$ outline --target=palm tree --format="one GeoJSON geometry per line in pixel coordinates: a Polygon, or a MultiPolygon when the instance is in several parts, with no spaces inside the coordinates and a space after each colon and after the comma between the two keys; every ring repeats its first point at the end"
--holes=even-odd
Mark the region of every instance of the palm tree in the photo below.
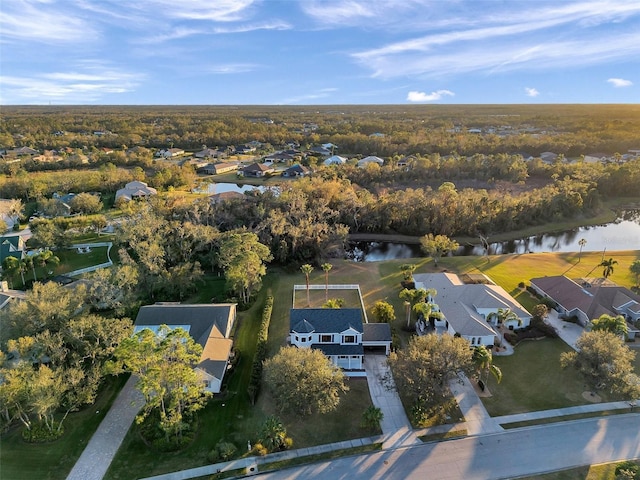
{"type": "MultiPolygon", "coordinates": [[[[24,274],[29,268],[33,269],[34,265],[32,257],[27,256],[22,259],[20,263],[21,267],[20,269],[22,280],[24,285],[25,281],[24,280],[24,274]]],[[[35,270],[33,272],[34,277],[34,281],[36,281],[35,270]]]]}
{"type": "Polygon", "coordinates": [[[381,409],[372,405],[371,405],[362,413],[361,425],[366,428],[377,429],[380,427],[380,424],[384,417],[384,415],[381,409]]]}
{"type": "Polygon", "coordinates": [[[307,302],[307,307],[310,307],[310,302],[309,291],[310,287],[309,276],[312,271],[313,271],[313,266],[309,264],[305,264],[300,267],[301,271],[305,274],[306,280],[307,302]]]}
{"type": "Polygon", "coordinates": [[[418,303],[425,302],[428,295],[432,292],[432,296],[435,295],[435,290],[417,289],[410,289],[404,288],[399,294],[399,298],[405,300],[405,305],[407,309],[407,327],[411,326],[410,325],[410,312],[412,306],[418,303]]]}
{"type": "Polygon", "coordinates": [[[325,263],[321,265],[322,269],[325,273],[325,301],[328,301],[328,286],[329,272],[332,268],[332,264],[328,263],[325,263]]]}
{"type": "Polygon", "coordinates": [[[581,254],[584,246],[587,244],[587,240],[583,238],[581,239],[580,239],[578,243],[580,247],[578,262],[579,264],[581,259],[581,254]]]}
{"type": "Polygon", "coordinates": [[[607,331],[620,336],[624,339],[628,333],[628,326],[625,317],[622,315],[612,316],[604,314],[597,319],[591,320],[590,326],[592,331],[607,331]]]}
{"type": "Polygon", "coordinates": [[[49,265],[53,265],[56,266],[60,263],[60,259],[56,256],[55,256],[51,250],[45,250],[37,255],[34,259],[40,267],[45,268],[49,265]]]}
{"type": "Polygon", "coordinates": [[[274,416],[269,416],[262,425],[260,436],[260,441],[267,450],[271,452],[281,450],[286,447],[286,429],[280,420],[274,416]]]}
{"type": "Polygon", "coordinates": [[[604,267],[603,270],[603,277],[606,279],[611,275],[613,274],[614,270],[613,264],[614,265],[619,263],[611,258],[610,258],[607,260],[602,260],[602,261],[598,266],[604,267]]]}
{"type": "Polygon", "coordinates": [[[499,367],[492,363],[492,352],[483,345],[479,345],[474,348],[473,353],[473,360],[475,364],[477,377],[479,381],[483,381],[485,384],[489,373],[493,375],[497,382],[500,383],[502,379],[502,372],[499,367]]]}
{"type": "MultiPolygon", "coordinates": [[[[20,259],[12,256],[7,256],[2,263],[2,278],[9,280],[11,287],[13,287],[13,283],[12,279],[16,272],[21,271],[20,259]]],[[[24,278],[23,283],[24,285],[24,278]]]]}

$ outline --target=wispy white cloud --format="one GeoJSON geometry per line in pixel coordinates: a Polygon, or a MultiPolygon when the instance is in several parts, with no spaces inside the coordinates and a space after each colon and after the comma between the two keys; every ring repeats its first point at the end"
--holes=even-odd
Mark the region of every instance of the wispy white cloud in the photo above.
{"type": "Polygon", "coordinates": [[[410,91],[407,96],[407,101],[414,102],[428,102],[440,100],[444,96],[454,96],[455,94],[448,90],[438,90],[428,94],[424,92],[414,91],[410,91]]]}
{"type": "Polygon", "coordinates": [[[0,76],[0,90],[2,94],[1,103],[9,104],[24,103],[46,103],[53,101],[60,103],[73,103],[94,102],[109,94],[129,92],[136,89],[143,80],[145,75],[125,71],[96,62],[89,61],[77,65],[77,70],[62,72],[52,72],[31,76],[0,76]]]}
{"type": "Polygon", "coordinates": [[[233,63],[231,64],[224,64],[214,65],[210,67],[206,68],[206,71],[213,74],[233,74],[250,72],[261,68],[261,66],[256,64],[244,63],[233,63]]]}
{"type": "Polygon", "coordinates": [[[528,87],[524,87],[526,88],[524,89],[527,96],[531,97],[535,97],[539,96],[540,92],[535,88],[528,87]]]}
{"type": "MultiPolygon", "coordinates": [[[[171,0],[137,0],[129,4],[131,8],[146,12],[153,12],[153,15],[177,19],[222,22],[229,22],[238,21],[246,19],[247,11],[256,2],[252,0],[183,0],[179,1],[171,0]]],[[[123,4],[118,0],[118,6],[123,4]]]]}
{"type": "Polygon", "coordinates": [[[317,21],[320,25],[331,26],[337,25],[348,26],[366,26],[388,24],[397,20],[401,14],[417,7],[422,7],[434,3],[427,0],[306,0],[300,3],[300,7],[305,14],[317,21]]]}
{"type": "Polygon", "coordinates": [[[587,65],[618,58],[632,58],[640,52],[639,36],[636,29],[626,32],[614,31],[615,24],[631,16],[640,16],[640,4],[636,2],[569,2],[532,9],[516,11],[507,11],[499,15],[478,13],[476,22],[468,18],[468,23],[475,26],[440,32],[390,43],[374,48],[353,53],[351,57],[364,67],[372,70],[374,76],[386,78],[408,75],[436,75],[484,70],[488,73],[503,70],[532,67],[587,65]],[[601,24],[607,24],[607,28],[591,28],[601,24]]]}
{"type": "Polygon", "coordinates": [[[632,81],[620,78],[610,78],[606,81],[611,84],[616,88],[632,86],[633,85],[632,81]]]}
{"type": "Polygon", "coordinates": [[[92,24],[80,16],[71,3],[67,4],[59,4],[55,2],[32,0],[15,0],[11,2],[4,1],[0,10],[0,28],[4,42],[15,40],[31,42],[54,43],[88,42],[96,38],[99,33],[92,24]]]}
{"type": "Polygon", "coordinates": [[[299,104],[316,100],[329,97],[332,93],[337,91],[339,89],[331,87],[327,87],[329,88],[324,88],[312,93],[305,94],[289,98],[279,103],[286,105],[291,104],[299,104]]]}

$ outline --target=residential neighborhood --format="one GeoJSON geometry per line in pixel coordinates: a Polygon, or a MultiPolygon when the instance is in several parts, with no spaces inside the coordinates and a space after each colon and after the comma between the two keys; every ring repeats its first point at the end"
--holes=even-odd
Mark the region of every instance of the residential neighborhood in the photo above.
{"type": "MultiPolygon", "coordinates": [[[[610,415],[636,422],[640,366],[640,228],[637,199],[637,153],[615,154],[598,146],[583,151],[606,151],[607,155],[567,155],[552,142],[565,134],[517,118],[511,129],[472,123],[447,132],[443,122],[426,128],[422,121],[393,119],[395,131],[375,122],[354,135],[318,133],[347,125],[339,114],[336,122],[285,108],[284,113],[236,118],[248,131],[223,138],[135,137],[122,128],[99,125],[76,132],[61,124],[46,133],[55,142],[75,142],[70,146],[7,153],[2,164],[0,321],[7,338],[2,347],[0,394],[7,400],[2,432],[3,454],[11,472],[47,470],[52,478],[148,478],[176,474],[188,479],[221,473],[240,475],[330,458],[420,452],[436,443],[506,441],[512,430],[552,429],[546,423],[609,421],[610,415]],[[475,146],[477,153],[394,146],[399,124],[412,131],[475,146]],[[514,131],[537,143],[496,153],[479,147],[492,136],[511,143],[514,131]],[[44,456],[25,468],[21,457],[72,445],[82,445],[53,465],[44,456]],[[585,370],[595,356],[601,369],[585,370]]],[[[154,130],[165,121],[155,118],[147,124],[154,130]]]]}

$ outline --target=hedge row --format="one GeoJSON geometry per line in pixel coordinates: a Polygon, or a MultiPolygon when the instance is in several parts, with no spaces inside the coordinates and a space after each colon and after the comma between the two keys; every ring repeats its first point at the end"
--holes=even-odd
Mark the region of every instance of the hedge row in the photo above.
{"type": "Polygon", "coordinates": [[[258,333],[258,338],[256,352],[254,357],[249,385],[247,390],[252,403],[255,404],[260,388],[262,375],[263,363],[266,358],[267,352],[267,345],[268,333],[271,317],[273,305],[273,298],[271,295],[266,298],[262,314],[260,329],[258,333]]]}

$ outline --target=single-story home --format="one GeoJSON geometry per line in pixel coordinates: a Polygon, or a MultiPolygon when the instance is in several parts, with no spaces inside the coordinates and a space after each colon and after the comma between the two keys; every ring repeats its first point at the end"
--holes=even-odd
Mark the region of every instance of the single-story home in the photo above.
{"type": "Polygon", "coordinates": [[[624,315],[626,319],[634,322],[640,319],[640,296],[626,288],[619,286],[612,282],[601,278],[572,280],[565,275],[534,278],[530,280],[531,286],[538,294],[551,300],[557,305],[556,309],[560,314],[568,317],[575,316],[582,326],[586,326],[588,322],[605,314],[613,316],[624,315]]]}
{"type": "Polygon", "coordinates": [[[148,187],[147,183],[139,181],[133,181],[126,184],[124,188],[117,190],[115,198],[116,202],[120,197],[128,201],[133,199],[146,198],[152,195],[157,195],[157,190],[152,187],[148,187]]]}
{"type": "Polygon", "coordinates": [[[275,168],[269,165],[254,163],[254,164],[244,167],[241,171],[244,176],[258,177],[262,177],[270,173],[275,172],[275,168]]]}
{"type": "Polygon", "coordinates": [[[282,177],[303,177],[311,174],[312,170],[309,168],[299,164],[295,164],[282,172],[282,177]]]}
{"type": "Polygon", "coordinates": [[[435,289],[437,293],[433,299],[429,299],[435,304],[434,311],[439,311],[444,317],[439,320],[435,320],[435,327],[443,328],[451,335],[458,334],[469,341],[472,346],[482,345],[493,347],[496,343],[496,337],[500,337],[497,314],[500,310],[504,311],[509,310],[519,318],[505,322],[504,326],[510,329],[523,328],[530,324],[531,314],[502,288],[493,284],[465,284],[457,275],[450,273],[436,273],[434,274],[414,274],[415,288],[435,289]]]}
{"type": "Polygon", "coordinates": [[[346,163],[347,159],[341,156],[337,155],[334,155],[324,160],[323,164],[326,166],[333,165],[341,165],[346,163]]]}
{"type": "Polygon", "coordinates": [[[238,168],[238,163],[210,163],[196,170],[198,173],[202,173],[210,175],[213,175],[225,173],[237,170],[238,168]]]}
{"type": "Polygon", "coordinates": [[[290,162],[294,160],[294,155],[284,152],[277,152],[272,154],[265,157],[264,160],[266,164],[266,162],[275,163],[283,163],[290,162]]]}
{"type": "Polygon", "coordinates": [[[156,153],[156,157],[160,157],[169,158],[180,156],[185,154],[185,150],[178,148],[170,148],[168,149],[164,149],[160,150],[156,153]]]}
{"type": "Polygon", "coordinates": [[[290,316],[290,343],[300,348],[311,348],[320,350],[337,366],[346,370],[363,370],[364,347],[384,349],[386,354],[390,353],[391,337],[389,324],[363,324],[362,310],[355,308],[334,309],[322,308],[309,308],[307,309],[291,309],[290,316]]]}
{"type": "Polygon", "coordinates": [[[376,156],[367,156],[357,162],[357,166],[361,168],[365,167],[370,164],[374,164],[374,163],[380,166],[384,165],[384,161],[383,159],[376,156]]]}
{"type": "Polygon", "coordinates": [[[206,148],[201,151],[195,153],[194,156],[197,158],[226,158],[227,154],[226,150],[218,149],[206,148]]]}
{"type": "Polygon", "coordinates": [[[230,336],[236,316],[236,304],[200,304],[188,305],[176,303],[158,303],[153,305],[143,306],[139,311],[134,324],[134,333],[147,329],[157,332],[162,324],[172,328],[182,328],[198,343],[203,347],[201,358],[195,369],[201,376],[207,390],[213,393],[220,393],[223,379],[228,368],[233,342],[230,336]]]}
{"type": "Polygon", "coordinates": [[[245,200],[250,198],[243,193],[234,191],[221,192],[223,193],[214,194],[209,197],[212,204],[219,204],[227,201],[236,199],[245,200]]]}

